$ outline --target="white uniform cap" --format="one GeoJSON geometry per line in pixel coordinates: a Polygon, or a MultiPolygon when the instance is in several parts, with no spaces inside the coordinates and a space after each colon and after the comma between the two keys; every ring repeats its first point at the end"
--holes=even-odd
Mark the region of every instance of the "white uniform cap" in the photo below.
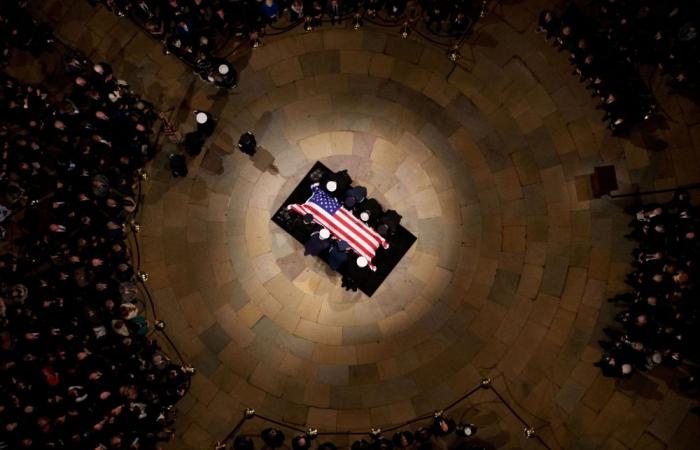
{"type": "Polygon", "coordinates": [[[200,124],[203,124],[207,122],[208,118],[206,113],[202,112],[198,112],[196,115],[196,122],[200,124]]]}
{"type": "Polygon", "coordinates": [[[370,216],[368,212],[365,211],[360,214],[360,216],[361,220],[366,221],[364,222],[368,221],[370,216]]]}
{"type": "Polygon", "coordinates": [[[356,262],[359,267],[363,268],[367,266],[368,264],[368,262],[366,258],[362,256],[361,256],[357,258],[356,262]]]}
{"type": "Polygon", "coordinates": [[[324,228],[320,230],[319,235],[320,239],[324,240],[329,238],[330,236],[330,232],[329,230],[324,228]]]}
{"type": "Polygon", "coordinates": [[[218,70],[221,75],[225,75],[229,72],[229,68],[228,65],[224,64],[220,64],[222,65],[219,65],[218,70]]]}
{"type": "Polygon", "coordinates": [[[326,185],[326,189],[330,192],[334,192],[337,188],[337,183],[334,181],[328,181],[326,185]]]}

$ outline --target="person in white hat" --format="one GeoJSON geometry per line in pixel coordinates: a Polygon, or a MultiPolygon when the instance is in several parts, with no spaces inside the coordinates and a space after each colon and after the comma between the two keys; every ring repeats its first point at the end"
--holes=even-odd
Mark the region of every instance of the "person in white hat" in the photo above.
{"type": "Polygon", "coordinates": [[[330,248],[331,244],[329,237],[330,237],[330,233],[327,229],[323,229],[318,232],[314,232],[307,241],[304,246],[305,246],[304,255],[310,255],[317,256],[326,251],[330,248]]]}
{"type": "Polygon", "coordinates": [[[225,59],[213,58],[212,65],[213,69],[210,73],[208,79],[218,87],[228,89],[237,87],[238,76],[237,72],[233,68],[225,59]]]}
{"type": "Polygon", "coordinates": [[[207,113],[200,111],[196,111],[195,114],[196,122],[201,125],[206,124],[209,118],[207,114],[207,113]]]}
{"type": "Polygon", "coordinates": [[[211,115],[206,112],[198,110],[195,110],[194,113],[197,124],[197,131],[204,136],[211,136],[216,126],[216,122],[211,115]]]}

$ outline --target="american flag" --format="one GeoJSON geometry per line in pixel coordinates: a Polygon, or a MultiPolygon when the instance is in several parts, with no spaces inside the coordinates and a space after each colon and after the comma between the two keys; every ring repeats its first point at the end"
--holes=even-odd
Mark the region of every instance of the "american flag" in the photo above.
{"type": "Polygon", "coordinates": [[[326,192],[316,184],[311,186],[312,195],[304,204],[292,204],[287,207],[302,215],[311,214],[315,222],[329,230],[336,238],[346,241],[357,254],[366,258],[371,270],[377,270],[372,261],[380,245],[385,249],[389,247],[385,239],[375,231],[355,217],[335,198],[326,192]]]}

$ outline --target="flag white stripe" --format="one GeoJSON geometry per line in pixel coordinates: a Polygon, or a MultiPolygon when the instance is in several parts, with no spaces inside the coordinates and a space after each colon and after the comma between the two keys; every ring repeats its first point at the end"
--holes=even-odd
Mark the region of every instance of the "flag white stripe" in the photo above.
{"type": "Polygon", "coordinates": [[[370,262],[374,255],[374,251],[369,253],[353,241],[352,237],[347,235],[342,231],[333,226],[333,224],[328,222],[325,218],[321,217],[321,213],[312,208],[317,205],[306,203],[302,205],[291,205],[294,210],[299,213],[304,214],[308,213],[314,215],[314,221],[327,228],[336,236],[348,242],[355,252],[367,258],[370,262]]]}
{"type": "Polygon", "coordinates": [[[312,202],[308,202],[305,206],[310,209],[315,218],[318,216],[323,217],[326,227],[332,231],[335,230],[335,234],[349,242],[352,246],[358,250],[362,249],[362,252],[357,252],[366,257],[370,255],[369,259],[373,258],[376,249],[372,249],[371,246],[361,240],[356,233],[346,227],[322,208],[312,202]]]}
{"type": "Polygon", "coordinates": [[[341,217],[345,218],[353,227],[361,232],[367,238],[368,242],[376,248],[380,245],[383,245],[384,239],[376,233],[368,226],[355,217],[352,213],[342,208],[335,214],[341,214],[340,218],[341,217]]]}

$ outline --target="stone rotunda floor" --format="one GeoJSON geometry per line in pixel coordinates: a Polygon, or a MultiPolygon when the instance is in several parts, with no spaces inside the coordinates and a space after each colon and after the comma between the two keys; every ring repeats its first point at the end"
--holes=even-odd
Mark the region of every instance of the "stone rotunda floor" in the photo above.
{"type": "MultiPolygon", "coordinates": [[[[143,268],[150,274],[148,283],[171,338],[198,371],[189,394],[180,404],[177,438],[168,449],[205,449],[226,435],[247,406],[276,419],[326,430],[361,430],[394,424],[442,408],[487,376],[551,448],[668,449],[694,448],[700,428],[697,416],[687,413],[693,403],[674,392],[673,377],[662,371],[623,382],[604,378],[592,364],[600,355],[596,341],[613,314],[604,299],[624,288],[622,280],[629,267],[631,244],[623,239],[628,220],[619,202],[591,200],[586,179],[596,165],[615,164],[622,190],[666,187],[699,181],[698,140],[697,109],[677,98],[667,100],[666,111],[676,119],[654,133],[670,145],[659,153],[645,149],[640,133],[621,140],[606,132],[588,92],[570,75],[565,59],[533,32],[539,5],[508,2],[482,22],[462,50],[461,67],[454,68],[441,49],[377,29],[334,28],[272,38],[238,63],[241,70],[240,88],[226,96],[194,79],[189,71],[129,23],[81,2],[49,2],[41,6],[61,37],[97,59],[107,59],[138,90],[164,108],[174,105],[185,130],[194,120],[183,112],[198,108],[212,111],[220,121],[207,153],[192,162],[188,178],[173,181],[165,167],[167,147],[153,165],[142,215],[143,268]],[[316,258],[304,257],[302,247],[269,219],[316,160],[335,170],[345,169],[386,207],[397,210],[418,240],[372,298],[342,290],[338,279],[316,258]],[[239,133],[253,129],[262,148],[253,159],[232,150],[239,133]]],[[[522,437],[520,424],[484,390],[455,413],[480,426],[479,435],[503,448],[542,448],[522,437]]]]}

